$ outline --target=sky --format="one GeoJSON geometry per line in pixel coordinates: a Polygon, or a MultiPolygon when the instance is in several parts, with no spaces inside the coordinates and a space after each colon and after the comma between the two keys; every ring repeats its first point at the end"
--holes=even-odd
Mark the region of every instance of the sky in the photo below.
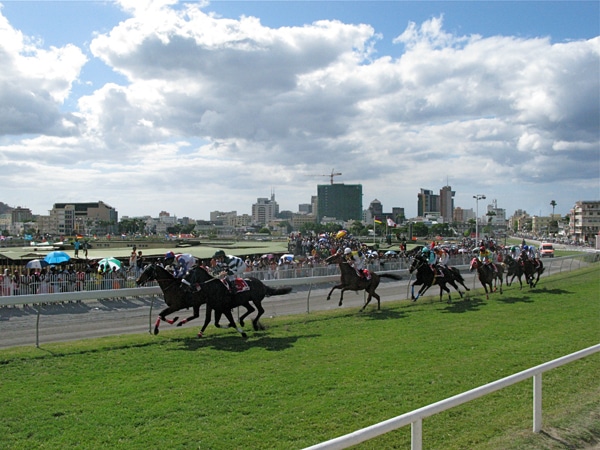
{"type": "Polygon", "coordinates": [[[281,210],[298,211],[335,172],[334,183],[362,184],[364,209],[379,199],[385,213],[402,206],[408,219],[417,215],[417,195],[422,188],[437,192],[448,184],[455,192],[455,207],[483,211],[493,201],[509,215],[520,209],[532,215],[549,215],[553,211],[565,215],[578,200],[600,200],[600,1],[247,1],[179,2],[172,0],[66,1],[0,1],[0,202],[30,208],[34,214],[47,214],[55,203],[104,201],[122,216],[157,216],[162,210],[178,217],[208,220],[212,211],[233,211],[248,215],[257,199],[275,197],[281,210]],[[476,206],[475,195],[486,195],[476,206]]]}

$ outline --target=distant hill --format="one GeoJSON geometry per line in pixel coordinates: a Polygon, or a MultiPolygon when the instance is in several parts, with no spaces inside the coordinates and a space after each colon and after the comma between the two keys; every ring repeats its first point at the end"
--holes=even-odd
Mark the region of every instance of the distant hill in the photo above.
{"type": "Polygon", "coordinates": [[[0,214],[7,214],[11,212],[14,208],[2,202],[0,202],[0,214]]]}

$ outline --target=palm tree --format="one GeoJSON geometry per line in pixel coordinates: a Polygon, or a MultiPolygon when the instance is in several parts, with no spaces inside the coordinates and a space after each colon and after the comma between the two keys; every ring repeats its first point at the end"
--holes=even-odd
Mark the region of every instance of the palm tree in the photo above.
{"type": "Polygon", "coordinates": [[[553,209],[552,214],[554,217],[555,207],[557,206],[557,202],[555,200],[551,200],[550,205],[551,205],[553,209]]]}

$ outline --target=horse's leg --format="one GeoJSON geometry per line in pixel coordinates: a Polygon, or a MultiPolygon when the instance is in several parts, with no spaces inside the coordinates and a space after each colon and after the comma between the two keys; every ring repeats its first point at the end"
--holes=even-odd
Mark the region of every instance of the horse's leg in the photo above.
{"type": "Polygon", "coordinates": [[[263,315],[265,311],[263,307],[262,306],[261,302],[258,301],[254,303],[256,307],[258,311],[258,312],[256,316],[253,320],[253,326],[255,331],[263,330],[265,329],[263,325],[261,324],[259,320],[262,315],[263,315]]]}
{"type": "Polygon", "coordinates": [[[341,308],[343,301],[343,297],[344,293],[347,289],[346,288],[342,288],[341,291],[340,298],[338,306],[340,306],[341,308]]]}
{"type": "Polygon", "coordinates": [[[442,283],[441,285],[440,283],[440,302],[443,300],[442,289],[447,292],[449,299],[448,298],[448,303],[452,303],[450,289],[444,284],[446,283],[442,283]]]}
{"type": "Polygon", "coordinates": [[[243,327],[244,325],[244,319],[249,315],[255,311],[255,308],[251,305],[249,301],[244,303],[240,306],[244,306],[245,309],[246,307],[246,312],[240,316],[239,321],[240,326],[243,327]]]}
{"type": "Polygon", "coordinates": [[[167,307],[159,313],[158,317],[155,323],[154,332],[155,335],[159,334],[159,326],[161,321],[164,321],[173,324],[176,320],[177,322],[178,316],[173,319],[167,319],[166,316],[178,310],[177,308],[169,307],[167,307]]]}
{"type": "Polygon", "coordinates": [[[247,334],[244,331],[244,330],[236,326],[231,310],[227,308],[223,312],[229,322],[229,326],[236,329],[241,335],[243,338],[247,338],[247,334]]]}
{"type": "Polygon", "coordinates": [[[361,309],[358,311],[360,312],[364,311],[367,305],[371,302],[373,296],[374,297],[376,298],[378,303],[378,308],[376,309],[380,310],[380,296],[374,291],[367,291],[368,293],[369,294],[365,303],[361,309]]]}
{"type": "Polygon", "coordinates": [[[213,308],[207,304],[206,312],[205,321],[201,329],[198,334],[198,337],[203,337],[203,334],[205,330],[210,322],[212,317],[212,312],[213,308]]]}
{"type": "Polygon", "coordinates": [[[335,285],[330,291],[326,299],[326,300],[330,300],[332,294],[334,290],[339,289],[340,289],[344,286],[341,284],[337,285],[335,285]]]}
{"type": "Polygon", "coordinates": [[[193,315],[182,320],[177,323],[177,327],[179,327],[186,323],[199,317],[199,315],[200,305],[194,305],[193,308],[193,315]]]}

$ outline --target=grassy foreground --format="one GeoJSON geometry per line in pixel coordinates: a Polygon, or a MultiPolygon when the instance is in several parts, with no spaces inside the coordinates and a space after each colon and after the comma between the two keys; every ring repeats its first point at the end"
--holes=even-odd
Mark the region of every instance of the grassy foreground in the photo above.
{"type": "MultiPolygon", "coordinates": [[[[369,310],[361,315],[354,309],[264,320],[267,332],[252,333],[246,342],[233,331],[210,328],[209,338],[196,339],[191,329],[163,328],[159,336],[135,335],[4,350],[0,351],[0,440],[2,448],[19,449],[109,448],[114,449],[192,448],[205,449],[298,449],[368,426],[600,342],[600,267],[543,278],[535,290],[511,288],[487,301],[480,291],[471,294],[470,299],[449,305],[437,302],[437,295],[414,302],[383,303],[381,311],[369,310]]],[[[523,382],[423,421],[423,445],[429,449],[535,449],[582,448],[600,440],[600,354],[593,355],[543,375],[544,434],[532,434],[532,382],[523,382]]],[[[410,449],[410,426],[357,446],[361,449],[410,449]]]]}

